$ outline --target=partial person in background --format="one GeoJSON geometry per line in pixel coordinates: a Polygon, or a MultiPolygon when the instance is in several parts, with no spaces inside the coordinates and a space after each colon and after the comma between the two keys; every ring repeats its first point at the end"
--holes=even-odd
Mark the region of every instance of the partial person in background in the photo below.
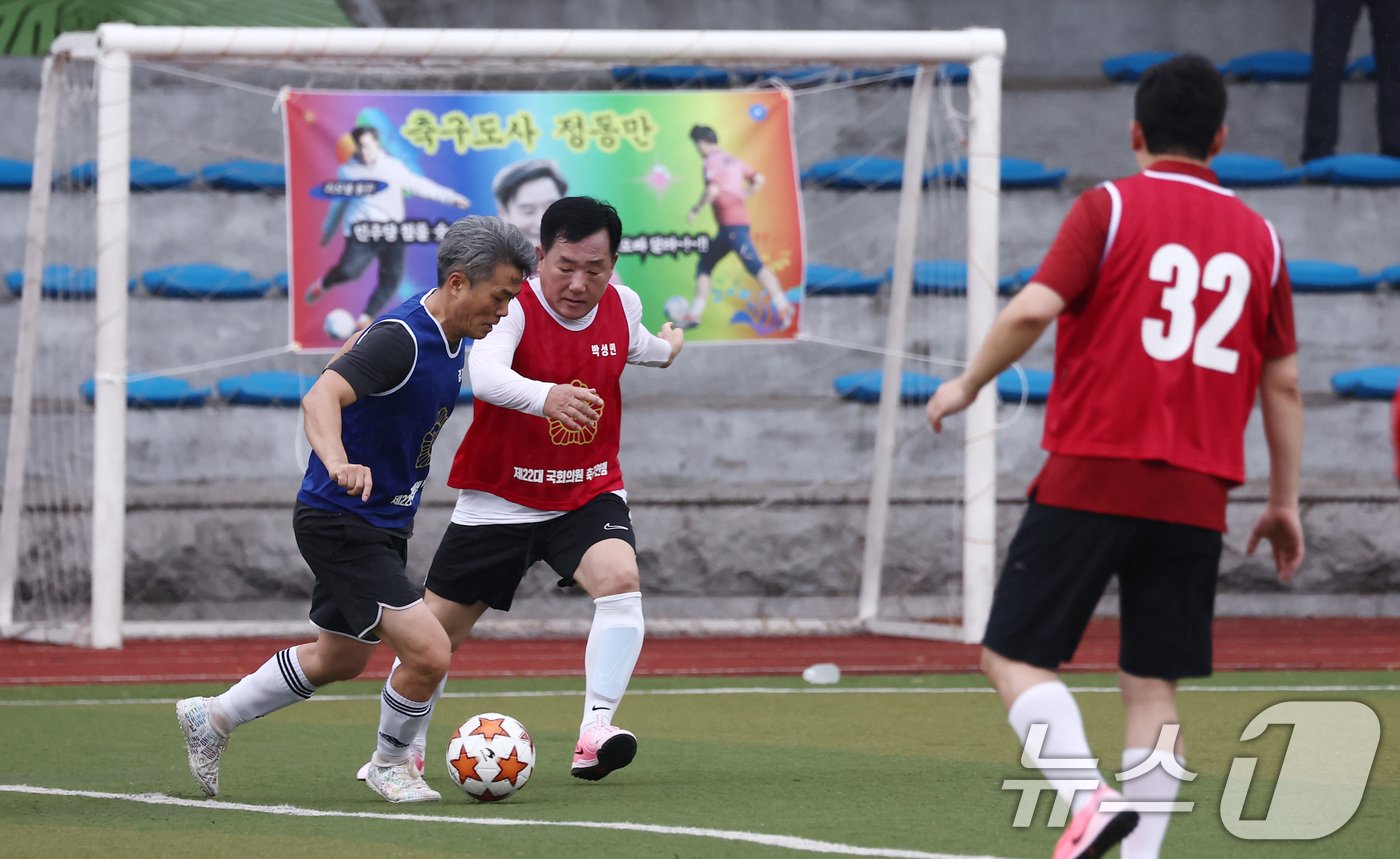
{"type": "Polygon", "coordinates": [[[1314,0],[1313,12],[1311,68],[1309,76],[1302,161],[1307,161],[1334,155],[1339,136],[1340,95],[1350,46],[1363,4],[1369,6],[1373,48],[1377,69],[1376,111],[1381,154],[1400,158],[1400,0],[1314,0]]]}
{"type": "MultiPolygon", "coordinates": [[[[620,376],[629,363],[668,368],[683,348],[684,332],[666,322],[655,336],[642,325],[643,306],[635,290],[610,282],[622,236],[622,222],[613,207],[593,198],[574,196],[557,200],[543,215],[538,277],[530,279],[493,333],[473,344],[468,363],[475,399],[473,420],[454,460],[448,484],[460,490],[453,516],[427,574],[425,600],[447,632],[453,649],[460,647],[487,608],[507,611],[526,572],[542,559],[558,574],[560,586],[580,586],[596,606],[584,658],[585,692],[571,775],[595,781],[631,763],[639,746],[635,734],[612,724],[643,645],[644,625],[635,536],[619,461],[622,409],[620,376]]],[[[413,745],[425,748],[426,719],[413,745]]]]}
{"type": "Polygon", "coordinates": [[[439,287],[405,302],[342,347],[302,401],[307,435],[313,450],[297,499],[293,523],[298,546],[315,579],[309,617],[320,630],[314,642],[278,651],[264,665],[218,696],[186,698],[175,705],[192,774],[204,795],[217,795],[220,763],[231,733],[240,725],[306,699],[328,683],[356,678],[365,668],[380,641],[387,641],[402,663],[381,696],[378,742],[366,781],[388,802],[433,801],[441,796],[423,781],[421,762],[410,758],[412,740],[428,719],[451,655],[448,636],[423,602],[421,591],[405,574],[407,545],[436,439],[459,397],[465,356],[464,338],[483,338],[507,313],[524,277],[533,271],[536,254],[516,229],[496,218],[471,216],[453,224],[437,247],[439,287]]]}
{"type": "Polygon", "coordinates": [[[493,179],[492,192],[497,202],[499,217],[518,228],[533,246],[540,246],[540,221],[547,208],[567,193],[568,185],[555,161],[542,158],[517,162],[502,168],[493,179]]]}
{"type": "Polygon", "coordinates": [[[786,296],[775,274],[764,263],[750,237],[750,218],[745,200],[764,185],[763,175],[720,147],[715,129],[704,125],[695,125],[690,132],[690,137],[703,161],[704,190],[700,199],[686,214],[687,223],[691,223],[707,205],[711,205],[718,230],[697,265],[694,297],[687,314],[674,322],[681,328],[690,328],[699,324],[708,303],[713,268],[730,253],[736,253],[748,273],[757,279],[769,296],[772,309],[779,319],[778,330],[786,329],[797,310],[786,296]]]}
{"type": "Polygon", "coordinates": [[[340,257],[331,269],[308,286],[304,296],[307,304],[316,303],[329,288],[358,279],[373,259],[379,262],[377,284],[356,320],[357,327],[363,329],[371,323],[386,304],[394,298],[403,277],[406,245],[397,231],[405,218],[405,196],[409,194],[466,209],[471,203],[465,196],[412,171],[401,161],[385,152],[377,130],[371,126],[358,126],[351,131],[355,154],[339,168],[337,179],[343,182],[371,182],[384,186],[372,192],[335,201],[328,215],[321,242],[324,246],[341,226],[345,241],[340,257]]]}
{"type": "Polygon", "coordinates": [[[1043,443],[1050,456],[1029,489],[1030,505],[1014,537],[997,586],[983,644],[982,669],[997,690],[1024,753],[1037,726],[1048,726],[1039,759],[1094,759],[1074,697],[1056,672],[1071,659],[1111,577],[1118,579],[1121,629],[1119,684],[1126,716],[1121,795],[1096,768],[1040,768],[1047,781],[1069,801],[1073,816],[1058,843],[1054,857],[1098,856],[1122,840],[1125,859],[1157,857],[1167,828],[1169,812],[1115,808],[1112,803],[1171,802],[1187,772],[1175,698],[1178,679],[1212,674],[1212,618],[1229,489],[1244,480],[1244,432],[1257,392],[1270,458],[1268,502],[1247,541],[1250,554],[1261,539],[1269,541],[1280,581],[1289,582],[1305,555],[1298,502],[1302,420],[1290,284],[1280,241],[1272,225],[1220,185],[1207,163],[1225,144],[1226,89],[1214,65],[1198,55],[1183,55],[1148,70],[1137,87],[1130,145],[1142,172],[1098,186],[1079,196],[1033,280],[1004,307],[963,375],[941,385],[926,407],[934,431],[1031,347],[1051,323],[1057,323],[1054,381],[1047,407],[1043,443]]]}

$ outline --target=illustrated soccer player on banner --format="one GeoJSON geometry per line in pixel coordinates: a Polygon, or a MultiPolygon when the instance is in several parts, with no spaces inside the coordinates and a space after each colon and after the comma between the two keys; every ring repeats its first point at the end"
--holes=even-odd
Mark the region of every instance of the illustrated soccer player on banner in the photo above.
{"type": "Polygon", "coordinates": [[[329,289],[358,278],[373,259],[379,262],[377,284],[355,322],[356,329],[366,328],[395,294],[403,277],[406,245],[397,231],[406,218],[404,199],[408,194],[466,209],[471,203],[465,196],[412,171],[401,161],[386,152],[374,127],[362,124],[349,132],[354,145],[353,155],[337,171],[338,181],[372,183],[372,191],[336,201],[328,214],[321,241],[324,246],[339,228],[346,239],[340,257],[331,269],[308,286],[305,292],[306,304],[315,304],[329,289]]]}
{"type": "Polygon", "coordinates": [[[567,193],[568,185],[555,161],[549,159],[532,159],[511,164],[501,169],[492,180],[492,192],[497,202],[499,217],[520,229],[525,238],[537,247],[540,243],[540,223],[544,210],[567,193]]]}
{"type": "MultiPolygon", "coordinates": [[[[492,334],[473,344],[468,367],[475,397],[474,419],[455,457],[448,484],[460,490],[456,508],[427,574],[425,599],[456,650],[488,607],[506,612],[527,570],[538,560],[550,564],[563,585],[578,585],[594,600],[595,610],[585,654],[585,691],[579,737],[570,769],[575,777],[595,781],[631,763],[638,747],[635,735],[611,724],[643,644],[644,623],[633,527],[618,459],[622,407],[620,377],[628,363],[667,368],[683,349],[684,332],[667,322],[655,336],[642,325],[643,305],[634,290],[610,281],[622,236],[622,224],[614,208],[593,198],[576,196],[559,199],[543,215],[538,277],[530,279],[492,334]]],[[[427,724],[414,743],[421,756],[427,724]]]]}
{"type": "Polygon", "coordinates": [[[482,338],[505,316],[537,258],[517,229],[492,216],[463,218],[452,225],[437,248],[439,286],[396,307],[340,350],[302,401],[307,434],[313,450],[297,499],[293,522],[298,547],[315,578],[309,617],[320,630],[314,642],[283,650],[218,697],[187,697],[175,707],[186,740],[190,770],[204,795],[217,795],[221,756],[235,727],[306,699],[327,683],[355,678],[364,670],[379,641],[387,641],[403,664],[383,690],[377,747],[367,774],[370,787],[391,803],[439,800],[408,756],[419,725],[426,723],[450,658],[449,639],[405,574],[407,544],[429,467],[431,448],[460,395],[466,338],[482,338]]]}
{"type": "Polygon", "coordinates": [[[1248,538],[1248,552],[1267,539],[1280,580],[1289,582],[1305,556],[1298,501],[1302,421],[1290,283],[1278,235],[1272,226],[1221,185],[1207,163],[1224,146],[1226,92],[1216,67],[1200,56],[1186,54],[1149,69],[1137,89],[1130,141],[1141,171],[1080,195],[1032,282],[1004,307],[964,374],[940,386],[926,408],[933,429],[974,402],[979,390],[1028,350],[1051,322],[1058,322],[1053,386],[1047,408],[1043,444],[1050,456],[1029,489],[1030,501],[997,584],[982,651],[982,669],[996,688],[1024,751],[1038,726],[1048,726],[1037,760],[1093,759],[1076,701],[1055,672],[1072,656],[1110,578],[1118,576],[1121,623],[1120,685],[1126,721],[1120,795],[1097,770],[1041,765],[1043,777],[1071,803],[1072,815],[1054,857],[1098,856],[1122,839],[1124,857],[1156,857],[1171,813],[1130,807],[1139,802],[1171,803],[1182,779],[1188,779],[1175,699],[1177,681],[1212,673],[1212,617],[1229,488],[1244,481],[1244,431],[1257,391],[1270,458],[1268,504],[1248,538]]]}
{"type": "Polygon", "coordinates": [[[769,295],[773,311],[778,317],[777,331],[786,329],[797,310],[784,292],[775,274],[762,261],[750,237],[750,220],[745,200],[763,186],[764,176],[720,147],[715,129],[704,125],[694,125],[690,131],[690,137],[703,161],[704,190],[700,199],[687,213],[687,223],[691,223],[706,205],[711,205],[718,230],[706,253],[698,261],[694,296],[686,316],[674,321],[682,328],[690,328],[699,324],[708,302],[713,268],[729,253],[736,253],[749,274],[757,279],[769,295]]]}

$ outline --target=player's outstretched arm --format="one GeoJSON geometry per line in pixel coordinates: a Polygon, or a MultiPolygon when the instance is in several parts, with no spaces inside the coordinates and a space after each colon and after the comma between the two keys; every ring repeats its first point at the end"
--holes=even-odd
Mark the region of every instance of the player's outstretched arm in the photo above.
{"type": "Polygon", "coordinates": [[[669,321],[662,325],[656,336],[670,345],[670,357],[657,366],[661,368],[669,367],[680,353],[684,345],[684,330],[674,325],[669,321]]]}
{"type": "Polygon", "coordinates": [[[934,431],[941,432],[943,419],[963,411],[974,401],[981,388],[1025,354],[1064,309],[1065,301],[1058,293],[1041,283],[1033,282],[1019,292],[997,316],[986,338],[967,368],[960,376],[940,385],[926,407],[927,418],[934,431]]]}
{"type": "Polygon", "coordinates": [[[372,475],[369,467],[349,462],[341,437],[342,410],[357,401],[355,392],[347,380],[336,371],[327,369],[302,399],[305,430],[310,444],[332,478],[351,495],[360,495],[362,501],[368,501],[372,488],[372,475]]]}
{"type": "Polygon", "coordinates": [[[1250,535],[1246,551],[1252,555],[1261,539],[1269,541],[1280,580],[1287,583],[1302,563],[1305,551],[1299,508],[1299,482],[1303,428],[1303,413],[1296,354],[1265,361],[1260,382],[1260,403],[1270,460],[1270,486],[1267,506],[1250,535]]]}

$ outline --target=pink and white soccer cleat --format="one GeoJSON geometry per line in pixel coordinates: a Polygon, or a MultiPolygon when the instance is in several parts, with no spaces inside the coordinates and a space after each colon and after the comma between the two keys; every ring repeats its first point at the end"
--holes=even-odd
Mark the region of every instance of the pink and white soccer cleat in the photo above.
{"type": "Polygon", "coordinates": [[[592,781],[600,780],[611,772],[627,766],[634,759],[638,745],[636,736],[630,732],[598,721],[584,730],[577,743],[570,772],[574,777],[592,781]]]}
{"type": "Polygon", "coordinates": [[[1129,835],[1136,826],[1139,818],[1137,812],[1129,810],[1109,812],[1099,810],[1104,801],[1123,801],[1123,795],[1102,784],[1092,795],[1089,802],[1072,818],[1058,842],[1052,859],[1076,859],[1080,857],[1095,859],[1102,856],[1129,835]]]}

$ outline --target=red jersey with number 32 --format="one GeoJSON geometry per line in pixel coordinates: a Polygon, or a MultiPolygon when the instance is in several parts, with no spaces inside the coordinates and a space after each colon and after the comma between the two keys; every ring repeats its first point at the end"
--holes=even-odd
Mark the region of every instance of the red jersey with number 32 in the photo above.
{"type": "Polygon", "coordinates": [[[1054,386],[1047,406],[1044,447],[1053,454],[1157,461],[1239,483],[1244,479],[1243,435],[1265,359],[1293,352],[1291,301],[1280,242],[1272,226],[1229,191],[1206,179],[1210,172],[1155,165],[1142,173],[1103,185],[1111,206],[1108,233],[1097,276],[1083,293],[1072,299],[1058,320],[1054,386]]]}
{"type": "Polygon", "coordinates": [[[621,415],[620,377],[626,366],[631,330],[620,297],[611,285],[605,290],[593,321],[582,331],[567,330],[551,316],[527,281],[518,298],[525,317],[524,329],[512,362],[512,370],[529,379],[595,389],[604,402],[597,425],[573,431],[557,421],[493,405],[479,399],[474,402],[473,421],[455,456],[447,484],[454,488],[484,491],[521,505],[542,510],[574,510],[602,493],[624,488],[618,459],[621,415]]]}

